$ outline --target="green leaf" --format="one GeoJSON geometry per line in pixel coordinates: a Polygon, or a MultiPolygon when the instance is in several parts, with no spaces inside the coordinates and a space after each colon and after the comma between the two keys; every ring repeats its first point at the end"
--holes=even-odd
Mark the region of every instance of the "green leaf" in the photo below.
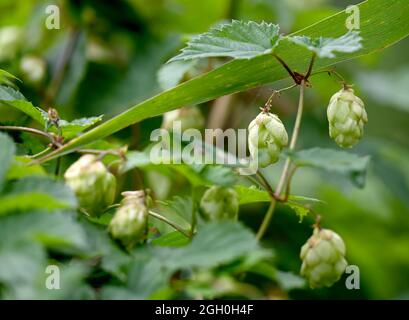
{"type": "Polygon", "coordinates": [[[10,87],[0,85],[0,104],[1,104],[15,108],[21,111],[29,116],[44,126],[45,124],[39,108],[34,107],[32,103],[26,100],[26,98],[18,91],[10,87]]]}
{"type": "Polygon", "coordinates": [[[361,40],[363,39],[359,36],[359,32],[351,31],[338,38],[327,38],[323,37],[313,38],[306,36],[292,36],[285,38],[297,44],[305,47],[309,50],[316,53],[318,57],[325,58],[334,58],[335,56],[334,52],[342,52],[351,53],[361,49],[362,47],[361,40]]]}
{"type": "Polygon", "coordinates": [[[238,195],[240,205],[251,203],[262,202],[270,202],[271,198],[267,191],[259,189],[258,187],[254,186],[248,187],[240,185],[236,185],[235,189],[238,195]]]}
{"type": "MultiPolygon", "coordinates": [[[[18,91],[10,87],[0,85],[0,103],[10,107],[16,108],[29,116],[40,124],[44,127],[49,119],[47,112],[41,109],[34,106],[31,102],[27,101],[25,97],[18,91]]],[[[70,122],[62,119],[59,121],[59,125],[62,129],[62,134],[65,139],[70,139],[76,136],[80,133],[99,122],[102,120],[102,115],[97,117],[83,118],[74,120],[70,122]]],[[[52,128],[52,132],[57,132],[56,128],[52,128]]]]}
{"type": "Polygon", "coordinates": [[[130,269],[128,284],[128,288],[110,287],[103,293],[104,297],[116,298],[120,297],[130,299],[145,299],[149,297],[158,289],[166,287],[170,277],[175,271],[193,268],[212,268],[232,262],[259,248],[255,235],[248,229],[239,222],[215,222],[204,225],[199,231],[196,237],[186,246],[181,248],[161,247],[145,248],[134,251],[134,261],[130,269]]]}
{"type": "Polygon", "coordinates": [[[178,231],[175,231],[168,233],[155,239],[151,242],[154,245],[161,246],[178,247],[182,247],[186,245],[189,241],[189,238],[188,238],[180,232],[178,231]]]}
{"type": "Polygon", "coordinates": [[[209,32],[199,35],[190,40],[187,47],[181,50],[183,52],[169,61],[187,60],[210,57],[229,57],[243,59],[249,59],[259,55],[270,53],[276,45],[279,38],[279,26],[274,24],[264,22],[258,23],[252,21],[246,22],[234,20],[230,23],[226,24],[210,29],[209,32]]]}
{"type": "MultiPolygon", "coordinates": [[[[63,138],[70,139],[76,136],[83,131],[101,121],[103,116],[84,118],[76,119],[70,122],[65,120],[61,119],[58,124],[62,131],[63,138]]],[[[41,109],[39,109],[42,116],[42,120],[41,124],[45,125],[49,120],[48,113],[41,109]]],[[[58,130],[54,127],[52,131],[56,132],[58,130]]]]}
{"type": "Polygon", "coordinates": [[[19,79],[10,73],[4,70],[0,69],[0,85],[5,84],[3,85],[11,86],[14,84],[10,81],[13,80],[17,80],[19,79]]]}
{"type": "MultiPolygon", "coordinates": [[[[288,78],[288,74],[278,62],[271,55],[261,55],[249,60],[239,59],[229,62],[221,67],[201,76],[195,78],[136,105],[121,114],[68,143],[63,147],[46,156],[41,160],[46,161],[70,152],[85,145],[110,135],[130,125],[180,107],[184,105],[197,104],[214,99],[221,96],[269,84],[281,79],[288,78]]],[[[351,53],[340,53],[334,59],[316,58],[315,69],[322,69],[331,65],[356,58],[366,54],[373,53],[392,45],[405,37],[409,34],[409,3],[405,0],[367,0],[358,5],[361,16],[360,36],[363,40],[361,49],[351,53]]],[[[345,26],[345,12],[342,11],[290,36],[301,35],[312,37],[339,37],[345,26]]],[[[311,56],[306,54],[306,49],[290,41],[280,41],[275,50],[278,56],[285,58],[286,63],[294,70],[307,70],[311,56]]]]}
{"type": "Polygon", "coordinates": [[[5,134],[1,133],[0,134],[0,193],[2,190],[3,186],[6,175],[11,165],[15,151],[15,147],[13,142],[11,138],[5,134]]]}
{"type": "Polygon", "coordinates": [[[188,246],[175,252],[171,263],[176,268],[196,267],[205,268],[210,268],[215,267],[223,263],[226,263],[245,255],[249,252],[258,248],[258,243],[253,233],[248,229],[239,223],[231,222],[214,222],[204,225],[199,231],[197,235],[188,246]]]}
{"type": "Polygon", "coordinates": [[[87,247],[87,242],[84,231],[78,223],[73,219],[73,215],[67,212],[55,212],[51,213],[47,212],[31,212],[5,216],[0,216],[0,243],[4,246],[12,243],[26,241],[33,241],[54,249],[60,249],[75,248],[83,250],[87,247]]]}
{"type": "MultiPolygon", "coordinates": [[[[240,205],[259,202],[270,202],[271,198],[267,191],[257,188],[259,187],[253,186],[248,187],[241,185],[236,185],[235,188],[239,198],[239,203],[240,205]]],[[[294,195],[289,195],[288,200],[293,202],[297,201],[299,202],[322,203],[322,201],[314,198],[302,196],[294,195]]]]}
{"type": "Polygon", "coordinates": [[[311,210],[302,205],[295,202],[286,201],[284,204],[294,210],[297,215],[298,215],[300,224],[303,220],[305,216],[306,217],[310,211],[311,210]]]}
{"type": "Polygon", "coordinates": [[[31,164],[32,158],[25,156],[15,156],[11,166],[7,173],[7,180],[15,180],[23,178],[29,176],[46,176],[47,174],[45,170],[41,165],[37,164],[31,164]]]}
{"type": "Polygon", "coordinates": [[[312,167],[321,169],[343,175],[350,179],[356,186],[362,188],[365,184],[366,173],[370,157],[368,156],[360,156],[348,152],[331,149],[315,148],[288,153],[289,157],[293,160],[295,164],[301,167],[312,167]]]}
{"type": "Polygon", "coordinates": [[[20,179],[11,186],[10,192],[0,197],[1,204],[0,209],[0,215],[13,212],[24,211],[31,209],[45,209],[49,210],[67,208],[76,208],[77,202],[75,196],[70,188],[61,182],[43,177],[33,176],[20,179]]]}

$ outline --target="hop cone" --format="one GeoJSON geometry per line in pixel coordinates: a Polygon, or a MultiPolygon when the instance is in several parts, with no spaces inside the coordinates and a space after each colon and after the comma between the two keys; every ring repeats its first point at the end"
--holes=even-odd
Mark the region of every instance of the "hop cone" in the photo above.
{"type": "Polygon", "coordinates": [[[113,238],[120,240],[124,246],[130,248],[140,240],[145,233],[147,228],[148,216],[148,210],[144,191],[131,191],[129,192],[123,192],[124,198],[121,205],[116,212],[109,225],[109,231],[113,238]]]}
{"type": "Polygon", "coordinates": [[[173,130],[174,122],[176,121],[180,121],[181,127],[181,131],[189,129],[195,129],[202,130],[205,125],[205,120],[199,108],[195,107],[185,107],[170,111],[164,114],[162,126],[165,129],[169,130],[173,130]]]}
{"type": "Polygon", "coordinates": [[[341,237],[333,231],[326,229],[320,229],[316,228],[311,236],[306,243],[302,246],[300,256],[302,260],[301,275],[307,279],[311,288],[329,287],[337,281],[338,281],[345,270],[347,263],[344,257],[345,255],[345,245],[341,237]]]}
{"type": "Polygon", "coordinates": [[[248,131],[249,129],[249,135],[248,140],[250,153],[253,159],[258,159],[258,163],[261,167],[265,167],[278,161],[280,153],[287,144],[288,142],[288,136],[285,127],[279,118],[274,114],[262,112],[249,124],[248,131]]]}
{"type": "Polygon", "coordinates": [[[234,189],[218,186],[213,186],[206,191],[203,196],[200,203],[200,207],[202,212],[207,219],[212,220],[233,219],[231,220],[237,219],[239,207],[238,196],[234,189]]]}
{"type": "Polygon", "coordinates": [[[353,89],[349,88],[343,88],[332,96],[327,111],[327,115],[329,123],[329,131],[330,137],[334,139],[338,145],[345,148],[349,148],[355,145],[360,140],[363,135],[364,125],[368,120],[366,110],[365,110],[363,101],[358,97],[354,95],[353,89]]]}
{"type": "Polygon", "coordinates": [[[75,193],[79,202],[79,206],[87,212],[91,216],[98,216],[107,207],[113,203],[115,195],[116,185],[116,179],[107,169],[102,162],[97,159],[94,155],[84,155],[67,169],[64,176],[67,183],[75,193]]]}

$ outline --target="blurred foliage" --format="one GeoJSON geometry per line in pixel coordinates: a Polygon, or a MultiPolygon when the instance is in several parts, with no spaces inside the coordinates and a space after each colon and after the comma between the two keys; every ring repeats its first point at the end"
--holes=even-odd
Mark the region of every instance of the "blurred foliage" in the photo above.
{"type": "MultiPolygon", "coordinates": [[[[325,150],[334,149],[336,144],[329,139],[326,109],[329,99],[339,88],[338,80],[323,73],[311,78],[313,89],[307,92],[306,107],[299,144],[300,149],[319,148],[323,154],[312,159],[306,151],[292,155],[304,164],[294,177],[291,191],[294,195],[292,206],[279,204],[272,223],[261,244],[256,243],[254,234],[267,210],[266,193],[239,179],[237,189],[240,196],[240,223],[207,224],[199,217],[200,232],[191,242],[183,235],[159,220],[150,219],[149,244],[127,252],[107,236],[106,226],[112,216],[112,210],[107,211],[97,222],[78,214],[76,197],[55,174],[56,160],[45,165],[26,166],[32,155],[44,149],[49,141],[23,133],[11,131],[0,136],[0,297],[4,299],[185,298],[221,298],[326,299],[330,298],[373,299],[407,299],[409,295],[409,156],[408,38],[389,48],[337,66],[337,71],[343,74],[366,104],[369,120],[364,137],[354,150],[355,157],[345,157],[354,165],[353,169],[342,161],[337,168],[329,168],[325,161],[332,158],[325,150]],[[340,234],[346,243],[348,263],[360,267],[361,290],[346,290],[344,278],[329,289],[310,290],[298,275],[300,266],[299,249],[311,234],[314,215],[299,203],[306,204],[322,217],[322,224],[340,234]],[[61,270],[61,290],[47,290],[44,286],[47,265],[58,265],[61,270]],[[354,183],[360,186],[367,166],[365,188],[355,188],[354,183]]],[[[20,81],[0,72],[0,83],[13,86],[0,88],[0,125],[18,125],[44,129],[45,119],[35,106],[56,108],[62,119],[67,119],[67,139],[90,127],[103,114],[105,120],[161,91],[223,63],[223,59],[161,67],[193,36],[231,18],[278,23],[285,34],[296,31],[331,15],[358,1],[328,0],[218,0],[198,1],[180,0],[54,1],[61,9],[61,28],[57,30],[44,28],[48,1],[27,0],[23,1],[0,0],[0,41],[4,31],[11,32],[18,38],[8,52],[0,52],[0,68],[16,76],[20,81]],[[20,63],[26,55],[33,55],[45,61],[45,77],[38,83],[31,83],[20,63]],[[69,122],[84,117],[81,122],[69,122]]],[[[119,190],[151,189],[161,213],[187,229],[197,201],[207,185],[236,183],[235,169],[216,166],[174,166],[154,165],[147,159],[150,132],[159,127],[161,119],[157,116],[125,129],[104,141],[89,146],[95,149],[117,149],[126,145],[131,149],[125,167],[117,170],[119,190]]],[[[288,81],[282,81],[272,86],[235,94],[221,127],[245,128],[268,98],[270,90],[285,87],[288,81]]],[[[288,92],[273,100],[273,108],[288,128],[292,128],[297,100],[295,92],[288,92]]],[[[270,183],[276,185],[282,167],[281,163],[262,170],[270,183]]],[[[213,118],[219,99],[199,106],[209,119],[213,118]]],[[[76,159],[78,155],[67,155],[60,162],[61,172],[76,159]]],[[[116,171],[115,158],[106,157],[105,161],[116,171]]]]}

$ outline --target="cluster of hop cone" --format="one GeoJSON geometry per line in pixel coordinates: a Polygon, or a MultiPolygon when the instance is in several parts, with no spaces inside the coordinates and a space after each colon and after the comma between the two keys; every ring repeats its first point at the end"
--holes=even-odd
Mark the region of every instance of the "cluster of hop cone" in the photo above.
{"type": "MultiPolygon", "coordinates": [[[[73,189],[77,196],[80,208],[89,216],[98,216],[114,202],[116,187],[116,179],[97,156],[88,154],[83,156],[68,168],[65,174],[66,183],[73,189]]],[[[305,277],[312,288],[317,288],[331,285],[340,279],[347,265],[345,258],[345,245],[341,237],[331,230],[323,229],[317,224],[312,235],[302,247],[300,255],[302,260],[301,275],[305,277]]],[[[327,111],[330,137],[341,147],[349,148],[355,145],[363,135],[363,127],[367,120],[367,115],[362,100],[357,97],[349,86],[344,86],[341,90],[332,96],[327,111]]],[[[144,190],[123,192],[123,199],[109,224],[108,229],[112,237],[120,242],[129,249],[146,237],[149,209],[149,197],[144,190]]],[[[267,110],[263,110],[249,125],[249,150],[253,158],[257,157],[259,166],[264,167],[276,163],[282,150],[288,143],[288,137],[285,127],[277,115],[271,113],[267,110]]],[[[218,186],[212,186],[204,194],[200,202],[200,211],[207,220],[237,220],[239,207],[238,195],[233,188],[218,186]]],[[[183,128],[203,128],[205,121],[198,108],[192,107],[172,111],[164,116],[163,128],[172,128],[172,121],[181,121],[183,128]]]]}

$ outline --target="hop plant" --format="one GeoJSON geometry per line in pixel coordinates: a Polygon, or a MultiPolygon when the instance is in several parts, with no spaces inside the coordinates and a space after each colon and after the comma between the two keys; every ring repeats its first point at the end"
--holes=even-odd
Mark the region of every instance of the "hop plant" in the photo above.
{"type": "Polygon", "coordinates": [[[301,248],[300,257],[302,260],[301,275],[307,279],[311,288],[329,287],[337,281],[338,281],[345,270],[347,263],[344,257],[345,255],[345,245],[341,237],[336,233],[330,230],[315,228],[313,234],[301,248]]]}
{"type": "Polygon", "coordinates": [[[237,192],[233,189],[219,186],[213,186],[204,193],[200,203],[200,208],[205,217],[210,220],[220,220],[227,219],[234,220],[238,218],[239,205],[237,192]]]}
{"type": "Polygon", "coordinates": [[[145,233],[147,228],[148,216],[147,199],[144,191],[129,191],[121,193],[124,197],[121,205],[116,212],[109,225],[109,231],[113,238],[118,239],[125,247],[129,248],[136,244],[142,238],[145,233]]]}
{"type": "Polygon", "coordinates": [[[79,202],[79,206],[91,216],[98,216],[107,207],[113,203],[116,189],[116,179],[107,169],[104,164],[93,155],[88,155],[83,156],[69,167],[66,171],[64,176],[67,184],[75,193],[79,202]]]}
{"type": "Polygon", "coordinates": [[[202,130],[205,125],[205,120],[199,108],[195,107],[185,107],[170,111],[164,114],[163,119],[162,127],[167,130],[173,130],[173,125],[175,121],[180,121],[181,125],[181,131],[189,129],[195,129],[202,130]]]}
{"type": "Polygon", "coordinates": [[[248,140],[250,153],[253,159],[258,159],[258,163],[261,167],[265,167],[278,161],[280,153],[284,147],[288,144],[288,136],[285,127],[277,115],[266,112],[261,112],[249,125],[248,129],[249,131],[249,135],[248,140]]]}
{"type": "Polygon", "coordinates": [[[367,114],[363,102],[359,97],[355,96],[353,89],[348,87],[345,87],[331,97],[327,111],[327,115],[329,123],[329,131],[330,137],[334,139],[337,144],[341,147],[348,148],[353,147],[363,136],[364,125],[368,120],[367,114]]]}

